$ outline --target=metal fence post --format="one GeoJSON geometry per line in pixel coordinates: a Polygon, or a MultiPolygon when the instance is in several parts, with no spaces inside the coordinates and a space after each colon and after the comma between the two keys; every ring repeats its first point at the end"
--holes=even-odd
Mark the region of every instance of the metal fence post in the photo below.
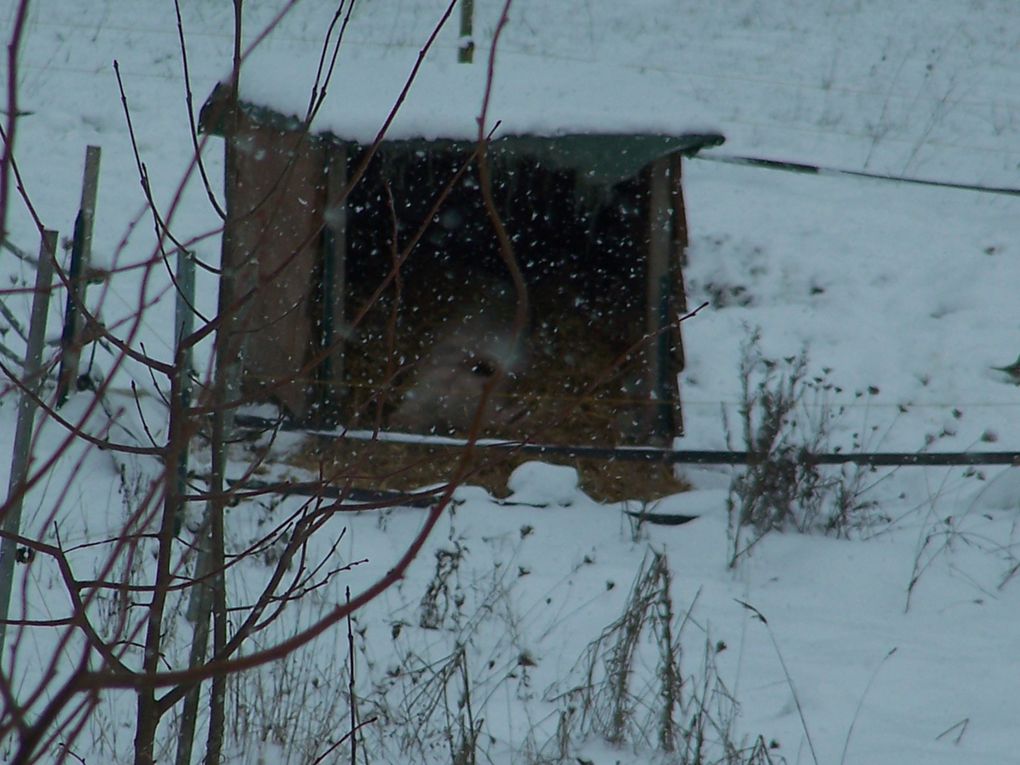
{"type": "Polygon", "coordinates": [[[0,661],[2,659],[14,574],[14,566],[17,554],[17,544],[12,535],[19,535],[26,480],[28,473],[34,419],[37,406],[33,395],[41,390],[42,380],[40,375],[47,317],[58,236],[56,231],[45,230],[43,237],[37,270],[27,347],[21,382],[24,387],[20,394],[13,454],[7,496],[2,511],[2,527],[4,534],[0,547],[0,661]]]}
{"type": "Polygon", "coordinates": [[[57,391],[57,406],[63,406],[77,380],[80,360],[82,327],[80,307],[85,305],[88,274],[91,257],[91,250],[101,151],[99,146],[87,146],[80,210],[75,223],[71,260],[68,276],[70,283],[66,302],[65,319],[62,337],[62,356],[57,391]]]}

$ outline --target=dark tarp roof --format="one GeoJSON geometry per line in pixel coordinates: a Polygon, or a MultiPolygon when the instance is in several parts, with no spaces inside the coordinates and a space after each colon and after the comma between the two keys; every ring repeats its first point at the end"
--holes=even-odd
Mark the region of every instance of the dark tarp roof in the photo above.
{"type": "MultiPolygon", "coordinates": [[[[604,133],[569,133],[555,136],[529,135],[498,135],[489,143],[489,155],[496,164],[510,164],[519,158],[529,157],[559,170],[574,170],[580,182],[590,189],[602,191],[624,180],[636,176],[641,169],[655,159],[678,152],[690,156],[703,149],[721,145],[725,139],[719,133],[682,133],[674,135],[604,133]]],[[[470,152],[474,147],[474,142],[465,140],[414,138],[382,141],[385,149],[405,153],[445,150],[470,152]]],[[[266,107],[242,101],[241,106],[247,116],[258,125],[288,132],[304,129],[304,122],[296,117],[286,115],[266,107]]],[[[204,131],[222,135],[222,124],[209,124],[218,102],[225,96],[225,88],[218,85],[203,108],[200,123],[204,131]]],[[[312,129],[311,136],[314,140],[357,147],[363,144],[332,132],[319,133],[312,129]]]]}

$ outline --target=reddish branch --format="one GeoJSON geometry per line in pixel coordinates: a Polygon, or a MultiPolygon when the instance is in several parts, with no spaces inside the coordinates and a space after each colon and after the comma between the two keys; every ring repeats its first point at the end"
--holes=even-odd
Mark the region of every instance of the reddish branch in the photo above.
{"type": "Polygon", "coordinates": [[[308,110],[306,114],[305,123],[310,124],[318,112],[327,95],[328,86],[331,81],[344,35],[348,27],[355,4],[355,0],[350,1],[335,43],[327,71],[323,78],[323,69],[332,34],[343,12],[345,0],[341,0],[327,30],[323,43],[314,83],[311,92],[308,110]]]}
{"type": "MultiPolygon", "coordinates": [[[[154,601],[145,617],[129,627],[126,615],[116,628],[115,641],[102,638],[86,617],[90,605],[101,590],[160,593],[161,599],[174,590],[197,585],[204,580],[177,577],[187,555],[174,568],[169,551],[175,543],[171,523],[174,517],[164,509],[160,538],[160,572],[151,588],[111,580],[114,563],[136,553],[142,535],[132,530],[145,527],[176,477],[174,461],[190,432],[175,430],[164,447],[126,448],[85,432],[85,424],[109,384],[105,382],[82,418],[75,422],[62,417],[37,398],[45,413],[68,430],[54,454],[35,470],[24,490],[34,487],[76,440],[98,447],[164,457],[165,468],[124,526],[96,579],[76,580],[65,549],[26,538],[25,545],[54,560],[71,602],[71,616],[54,623],[70,627],[60,639],[65,649],[73,632],[84,634],[86,645],[78,664],[62,684],[53,688],[56,665],[49,667],[41,685],[24,705],[15,706],[5,677],[0,685],[9,713],[0,731],[18,729],[20,736],[19,759],[28,759],[64,729],[74,740],[100,689],[127,688],[149,692],[157,688],[171,688],[157,701],[158,718],[198,682],[274,662],[311,641],[369,603],[402,578],[411,562],[417,557],[451,501],[454,489],[471,469],[474,450],[495,381],[487,383],[468,435],[468,443],[451,479],[396,565],[360,594],[335,607],[309,627],[267,649],[242,656],[236,654],[251,634],[279,617],[287,604],[328,581],[345,567],[326,569],[328,555],[312,566],[307,559],[307,544],[342,507],[317,501],[298,512],[284,550],[270,580],[230,639],[223,642],[210,661],[193,669],[160,671],[158,651],[147,656],[141,673],[125,666],[122,653],[144,627],[161,629],[161,611],[154,601]],[[29,726],[23,712],[38,703],[44,693],[53,695],[29,726]],[[102,657],[101,669],[89,669],[93,652],[102,657]],[[288,578],[288,566],[296,561],[298,570],[288,578]]],[[[507,21],[509,0],[504,6],[490,52],[485,99],[478,119],[479,135],[477,150],[438,195],[432,209],[408,244],[398,253],[394,247],[392,270],[359,315],[358,321],[393,282],[399,282],[401,268],[431,221],[472,162],[478,160],[487,213],[499,241],[501,255],[516,285],[519,297],[515,330],[519,336],[526,326],[528,310],[525,285],[507,233],[493,201],[487,155],[489,135],[485,134],[497,43],[507,21]]],[[[165,216],[156,211],[144,164],[136,157],[148,207],[156,223],[157,245],[145,268],[139,302],[124,341],[106,335],[120,352],[107,380],[129,357],[175,380],[180,370],[180,355],[169,365],[131,349],[148,302],[145,297],[148,281],[162,252],[187,174],[165,216]]],[[[343,201],[359,183],[416,78],[425,57],[457,3],[452,0],[427,41],[382,127],[341,194],[343,201]]],[[[183,341],[179,348],[188,348],[222,328],[258,290],[267,288],[283,274],[292,259],[288,260],[183,341]]],[[[4,163],[4,205],[13,140],[13,118],[16,105],[11,87],[8,100],[12,105],[4,163]]],[[[292,0],[244,53],[246,57],[294,5],[292,0]]],[[[22,0],[14,40],[19,41],[27,0],[22,0]]],[[[196,155],[187,173],[200,163],[201,144],[193,137],[196,155]]],[[[208,575],[219,576],[233,563],[244,559],[242,555],[208,575]]],[[[183,405],[173,389],[170,401],[172,408],[183,405]]],[[[327,89],[312,97],[316,109],[327,89]]],[[[230,492],[213,492],[220,503],[230,492]]],[[[325,81],[329,80],[336,57],[336,48],[325,81]]],[[[146,646],[159,645],[158,637],[145,642],[146,646]]],[[[182,496],[175,498],[182,503],[196,497],[182,496]]],[[[190,243],[174,242],[182,251],[190,243]]],[[[244,401],[222,403],[230,408],[244,401]]],[[[178,26],[183,50],[183,26],[178,26]]],[[[193,109],[189,115],[194,130],[193,109]]]]}
{"type": "Polygon", "coordinates": [[[197,165],[209,202],[222,221],[226,217],[226,213],[218,202],[211,186],[202,157],[202,148],[199,141],[197,123],[195,116],[187,51],[179,0],[174,0],[174,4],[185,87],[185,99],[193,148],[197,165]]]}
{"type": "MultiPolygon", "coordinates": [[[[492,180],[488,154],[489,137],[486,128],[492,91],[498,42],[506,26],[512,0],[505,0],[489,52],[485,89],[481,111],[478,118],[478,166],[481,192],[486,212],[498,240],[500,256],[508,270],[515,288],[517,299],[513,329],[513,344],[517,345],[525,333],[529,315],[528,289],[504,223],[496,207],[492,191],[492,180]]],[[[498,370],[491,381],[493,389],[503,374],[503,370],[498,370]]]]}

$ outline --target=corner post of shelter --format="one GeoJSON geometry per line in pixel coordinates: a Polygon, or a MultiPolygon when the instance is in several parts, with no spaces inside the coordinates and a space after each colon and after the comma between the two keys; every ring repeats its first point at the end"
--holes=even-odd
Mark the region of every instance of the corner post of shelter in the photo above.
{"type": "Polygon", "coordinates": [[[347,208],[344,192],[348,183],[347,144],[337,143],[328,148],[326,154],[326,202],[323,218],[321,343],[325,356],[320,367],[320,407],[327,424],[336,425],[344,393],[344,362],[346,315],[347,208]]]}
{"type": "MultiPolygon", "coordinates": [[[[685,315],[689,310],[686,292],[684,269],[687,265],[687,251],[689,243],[689,232],[683,188],[683,153],[675,153],[671,158],[672,231],[673,235],[672,246],[673,281],[672,292],[675,302],[673,306],[673,320],[679,322],[678,317],[685,315]]],[[[679,377],[686,367],[686,354],[683,342],[683,325],[676,322],[671,333],[674,340],[673,347],[673,359],[675,378],[676,408],[675,406],[676,428],[675,436],[683,436],[685,431],[682,409],[682,400],[679,377]]]]}
{"type": "Polygon", "coordinates": [[[677,307],[676,285],[682,251],[677,249],[679,228],[675,207],[677,203],[675,196],[679,174],[679,156],[668,155],[654,160],[649,167],[648,206],[648,240],[646,292],[646,333],[648,340],[645,353],[648,384],[647,432],[653,442],[667,445],[681,430],[682,417],[677,382],[677,359],[682,360],[681,339],[672,326],[672,314],[677,307]]]}
{"type": "MultiPolygon", "coordinates": [[[[235,305],[253,268],[251,256],[245,253],[243,232],[249,212],[242,194],[244,173],[239,142],[247,133],[247,126],[235,101],[225,104],[226,113],[221,116],[224,121],[224,179],[226,191],[224,198],[225,211],[221,239],[220,270],[216,308],[222,322],[216,332],[215,368],[213,384],[218,390],[216,403],[235,399],[240,391],[240,379],[247,342],[242,331],[246,306],[235,305]]],[[[233,412],[227,415],[227,431],[231,428],[233,412]]]]}

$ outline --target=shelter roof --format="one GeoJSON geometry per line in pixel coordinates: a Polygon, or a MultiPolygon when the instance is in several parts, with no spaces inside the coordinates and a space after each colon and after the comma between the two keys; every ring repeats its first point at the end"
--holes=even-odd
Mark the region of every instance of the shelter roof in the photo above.
{"type": "MultiPolygon", "coordinates": [[[[496,158],[526,153],[557,166],[579,168],[581,177],[596,186],[628,176],[655,157],[676,151],[691,152],[722,143],[719,123],[683,81],[672,73],[590,61],[560,61],[502,52],[496,60],[485,132],[492,131],[496,158]]],[[[386,142],[406,142],[412,149],[419,142],[473,143],[479,135],[478,121],[488,82],[486,51],[477,50],[475,64],[459,64],[449,49],[438,49],[428,54],[385,134],[386,142]]],[[[351,47],[343,49],[323,100],[308,128],[312,134],[341,142],[367,145],[375,140],[399,98],[418,57],[418,50],[351,47]]],[[[300,128],[308,116],[320,51],[314,49],[293,57],[282,68],[279,54],[268,45],[256,49],[245,64],[239,88],[242,101],[251,116],[285,129],[300,128]]]]}

